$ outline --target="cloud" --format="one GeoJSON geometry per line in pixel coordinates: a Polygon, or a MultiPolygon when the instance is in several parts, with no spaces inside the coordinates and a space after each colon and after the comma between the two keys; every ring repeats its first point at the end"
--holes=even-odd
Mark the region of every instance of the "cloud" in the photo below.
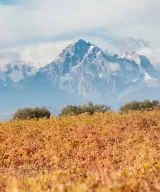
{"type": "Polygon", "coordinates": [[[105,48],[109,39],[121,39],[130,36],[135,38],[139,38],[157,42],[159,48],[160,46],[160,41],[159,37],[160,29],[160,23],[159,19],[160,15],[160,0],[113,0],[54,0],[7,0],[5,5],[1,4],[3,0],[0,0],[0,11],[1,15],[0,20],[0,24],[1,28],[0,33],[0,66],[3,65],[11,60],[25,60],[33,62],[35,66],[40,66],[50,62],[55,59],[55,58],[64,47],[71,41],[78,38],[83,38],[90,41],[103,48],[105,48]]]}
{"type": "Polygon", "coordinates": [[[70,41],[61,41],[59,42],[41,43],[36,45],[32,45],[24,47],[18,48],[15,50],[21,55],[21,59],[24,60],[31,61],[33,65],[34,63],[35,65],[35,67],[38,63],[40,67],[51,62],[55,59],[62,50],[64,48],[70,43],[72,42],[70,41]]]}
{"type": "MultiPolygon", "coordinates": [[[[116,54],[114,53],[121,55],[124,53],[128,52],[132,54],[131,52],[135,52],[139,55],[143,55],[147,57],[150,61],[156,68],[160,69],[160,45],[158,42],[146,41],[142,39],[137,39],[129,37],[121,40],[119,40],[111,41],[107,42],[106,46],[107,52],[109,52],[111,54],[116,54]]],[[[138,62],[138,60],[135,61],[138,62]]],[[[135,57],[134,55],[132,56],[135,57]]]]}
{"type": "Polygon", "coordinates": [[[160,69],[160,48],[150,47],[145,47],[140,49],[139,48],[136,52],[140,55],[143,55],[147,57],[154,66],[158,69],[160,69]]]}
{"type": "Polygon", "coordinates": [[[20,46],[13,48],[8,49],[0,51],[0,70],[1,72],[4,68],[6,64],[11,63],[15,63],[19,61],[21,61],[22,64],[27,63],[32,63],[30,64],[38,68],[43,66],[53,61],[63,49],[71,43],[71,41],[58,41],[56,42],[50,42],[35,44],[33,44],[25,46],[20,46]]]}
{"type": "Polygon", "coordinates": [[[0,5],[0,11],[1,15],[0,20],[0,24],[1,28],[0,33],[0,38],[1,46],[9,46],[10,44],[14,45],[16,43],[27,43],[35,41],[35,42],[50,41],[50,39],[55,38],[61,34],[72,32],[73,33],[82,32],[103,27],[106,32],[109,30],[113,34],[113,38],[129,36],[158,40],[158,35],[160,31],[159,19],[160,15],[159,8],[160,10],[160,4],[159,0],[120,0],[81,0],[82,1],[74,0],[31,0],[26,4],[26,0],[17,1],[16,5],[0,5]]]}
{"type": "Polygon", "coordinates": [[[0,51],[0,69],[6,64],[7,64],[12,61],[19,60],[20,60],[20,56],[18,52],[13,51],[9,50],[3,50],[5,51],[0,51]]]}
{"type": "Polygon", "coordinates": [[[126,52],[131,52],[141,48],[147,48],[149,47],[149,43],[141,39],[135,39],[131,37],[129,37],[127,38],[115,41],[112,41],[108,42],[106,47],[108,52],[120,54],[122,54],[126,52]]]}

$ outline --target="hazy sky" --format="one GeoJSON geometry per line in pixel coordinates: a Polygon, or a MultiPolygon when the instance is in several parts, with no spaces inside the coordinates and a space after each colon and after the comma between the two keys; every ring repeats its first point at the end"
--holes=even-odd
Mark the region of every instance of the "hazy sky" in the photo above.
{"type": "MultiPolygon", "coordinates": [[[[139,38],[156,42],[158,44],[160,44],[160,40],[159,36],[160,32],[160,0],[0,0],[0,46],[1,54],[5,53],[4,60],[8,56],[7,53],[13,56],[14,49],[18,50],[21,54],[17,58],[25,59],[41,57],[45,60],[49,61],[57,55],[62,48],[67,45],[67,43],[78,38],[84,38],[93,42],[101,46],[105,46],[105,42],[108,40],[121,39],[130,36],[135,38],[139,38]]],[[[1,63],[1,56],[0,61],[1,63]]]]}

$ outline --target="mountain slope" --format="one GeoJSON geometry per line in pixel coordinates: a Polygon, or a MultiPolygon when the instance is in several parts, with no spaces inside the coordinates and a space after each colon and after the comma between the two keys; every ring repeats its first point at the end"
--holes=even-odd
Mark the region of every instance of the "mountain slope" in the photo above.
{"type": "Polygon", "coordinates": [[[124,102],[130,99],[159,98],[160,92],[160,73],[152,65],[148,59],[144,56],[139,55],[134,52],[122,54],[121,56],[107,54],[97,47],[89,42],[79,39],[63,49],[59,56],[53,62],[38,70],[30,66],[16,63],[7,65],[5,70],[0,72],[0,92],[1,90],[0,101],[5,100],[0,110],[7,111],[7,108],[16,109],[14,108],[30,105],[45,105],[50,108],[61,108],[63,105],[75,103],[82,103],[90,101],[98,103],[106,103],[114,107],[121,105],[124,102]]]}
{"type": "Polygon", "coordinates": [[[143,86],[149,86],[153,87],[155,86],[147,83],[153,78],[155,84],[159,86],[159,72],[155,70],[149,61],[145,56],[140,56],[135,53],[119,56],[115,55],[113,56],[103,53],[99,48],[92,44],[81,39],[66,47],[62,52],[57,58],[57,59],[48,65],[41,69],[39,73],[48,78],[53,84],[61,89],[73,94],[77,94],[87,99],[94,100],[100,100],[107,101],[111,103],[116,99],[117,95],[124,94],[123,92],[127,92],[130,87],[140,88],[143,86]],[[152,77],[147,79],[146,76],[152,77]]]}

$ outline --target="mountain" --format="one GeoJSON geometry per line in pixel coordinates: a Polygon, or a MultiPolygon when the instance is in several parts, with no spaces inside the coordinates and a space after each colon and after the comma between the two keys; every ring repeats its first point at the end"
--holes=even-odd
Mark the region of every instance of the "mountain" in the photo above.
{"type": "Polygon", "coordinates": [[[89,42],[80,39],[67,46],[54,61],[42,68],[36,69],[28,64],[16,63],[7,65],[0,74],[0,92],[1,90],[0,100],[3,101],[1,108],[2,112],[9,110],[15,110],[17,107],[39,105],[45,105],[51,110],[56,109],[56,110],[67,104],[72,104],[85,103],[89,101],[92,101],[96,103],[105,103],[110,105],[114,108],[118,108],[122,103],[132,99],[159,98],[160,94],[160,72],[154,68],[150,61],[145,56],[139,55],[136,52],[126,53],[119,55],[112,55],[104,53],[101,49],[89,42]]]}
{"type": "Polygon", "coordinates": [[[101,101],[103,102],[109,100],[107,101],[113,100],[116,96],[121,90],[126,88],[130,82],[130,79],[133,79],[137,77],[138,70],[138,66],[132,62],[128,60],[124,59],[120,59],[114,56],[107,55],[102,52],[99,48],[90,43],[80,39],[67,47],[67,48],[63,50],[61,54],[57,58],[57,59],[45,67],[40,70],[39,75],[46,77],[52,81],[55,86],[60,87],[60,89],[64,90],[72,94],[75,94],[80,96],[87,100],[91,100],[96,102],[101,101]],[[130,67],[134,70],[129,70],[130,67]]]}
{"type": "Polygon", "coordinates": [[[142,55],[139,55],[135,52],[129,52],[131,53],[125,52],[127,53],[123,53],[120,57],[121,58],[125,58],[131,61],[133,61],[137,64],[139,65],[139,70],[140,68],[143,73],[144,73],[148,72],[147,73],[151,75],[151,77],[153,77],[159,79],[160,77],[160,71],[155,69],[151,63],[150,62],[148,58],[142,55]]]}
{"type": "Polygon", "coordinates": [[[130,52],[135,52],[140,55],[146,56],[151,62],[154,66],[155,68],[160,69],[160,55],[159,44],[158,46],[156,42],[149,42],[142,39],[137,39],[130,37],[120,40],[117,40],[111,41],[106,44],[107,49],[106,52],[112,54],[116,54],[120,55],[127,52],[132,53],[130,52]]]}
{"type": "MultiPolygon", "coordinates": [[[[150,80],[145,79],[147,75],[154,79],[155,78],[159,83],[159,71],[156,70],[145,56],[140,56],[133,52],[125,54],[119,56],[115,55],[113,56],[103,53],[99,48],[92,44],[81,39],[72,44],[62,51],[62,53],[58,56],[56,60],[51,63],[40,70],[40,73],[49,78],[55,85],[68,92],[77,94],[85,98],[93,98],[91,99],[99,98],[107,100],[110,102],[111,99],[115,99],[120,92],[126,91],[132,83],[132,87],[135,81],[145,86],[150,80]]],[[[134,85],[137,87],[137,84],[134,85]]]]}
{"type": "Polygon", "coordinates": [[[34,68],[34,67],[27,63],[23,63],[22,61],[15,61],[11,63],[9,63],[3,67],[0,71],[0,77],[1,83],[4,83],[2,84],[7,86],[10,85],[14,85],[18,84],[26,78],[30,76],[32,76],[36,74],[38,69],[34,68]]]}

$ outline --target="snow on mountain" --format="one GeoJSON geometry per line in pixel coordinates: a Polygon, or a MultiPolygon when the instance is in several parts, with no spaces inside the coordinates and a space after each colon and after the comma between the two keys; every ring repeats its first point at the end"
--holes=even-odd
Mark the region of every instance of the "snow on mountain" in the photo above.
{"type": "MultiPolygon", "coordinates": [[[[116,99],[117,95],[127,91],[130,86],[138,87],[138,84],[146,86],[144,80],[146,74],[156,79],[159,74],[154,68],[146,57],[140,56],[134,52],[124,54],[120,56],[115,55],[113,56],[105,53],[100,49],[94,45],[88,42],[81,39],[76,41],[63,50],[61,54],[57,58],[57,59],[48,65],[41,69],[41,73],[46,76],[57,86],[61,89],[73,94],[73,93],[81,96],[85,98],[89,98],[94,99],[94,96],[108,101],[116,99]]],[[[147,86],[151,86],[148,83],[147,86]]]]}
{"type": "Polygon", "coordinates": [[[13,82],[11,83],[16,84],[23,80],[27,77],[35,75],[38,70],[38,69],[35,68],[29,64],[24,62],[25,61],[16,61],[9,63],[3,66],[4,67],[0,69],[0,78],[1,82],[3,79],[3,83],[6,84],[7,80],[9,82],[13,82]]]}
{"type": "Polygon", "coordinates": [[[133,61],[139,65],[141,64],[141,61],[139,55],[135,52],[131,51],[133,52],[128,53],[130,52],[123,53],[120,57],[123,58],[125,58],[129,60],[133,61]]]}
{"type": "Polygon", "coordinates": [[[91,92],[99,94],[103,92],[104,94],[104,89],[108,88],[108,92],[112,90],[117,91],[114,88],[116,84],[114,81],[116,81],[115,75],[113,74],[119,71],[121,67],[116,61],[116,58],[112,58],[108,57],[108,61],[106,55],[97,47],[88,42],[84,41],[85,40],[80,39],[67,47],[67,48],[63,50],[59,57],[53,62],[47,66],[43,69],[42,69],[53,82],[62,89],[63,89],[72,93],[78,93],[78,95],[82,95],[83,97],[88,96],[91,92]]]}
{"type": "Polygon", "coordinates": [[[153,42],[148,42],[144,40],[140,39],[136,39],[131,37],[130,37],[120,40],[111,41],[107,43],[106,48],[107,46],[107,51],[105,52],[109,52],[111,54],[116,54],[121,55],[124,53],[129,53],[134,52],[138,54],[138,55],[142,55],[147,57],[155,68],[160,69],[160,53],[159,44],[157,48],[157,44],[153,42]]]}
{"type": "MultiPolygon", "coordinates": [[[[61,107],[64,105],[72,103],[83,103],[87,101],[92,101],[98,103],[106,103],[112,106],[116,107],[129,99],[156,98],[154,97],[160,95],[160,75],[159,71],[155,69],[148,59],[144,55],[139,55],[135,52],[128,52],[120,55],[112,55],[105,53],[99,48],[91,43],[82,39],[79,39],[65,48],[54,61],[42,68],[36,69],[29,64],[15,62],[6,66],[7,67],[0,71],[0,90],[1,92],[0,99],[6,99],[6,103],[10,106],[14,103],[13,107],[17,106],[32,105],[38,103],[55,108],[61,107]],[[21,91],[18,91],[17,87],[21,87],[21,91]],[[13,99],[12,104],[9,98],[13,99]],[[10,96],[14,94],[14,97],[10,96]]],[[[6,105],[2,106],[6,112],[6,105]]]]}
{"type": "Polygon", "coordinates": [[[144,74],[144,81],[148,86],[149,87],[156,87],[160,88],[160,80],[152,77],[146,72],[144,74]]]}

